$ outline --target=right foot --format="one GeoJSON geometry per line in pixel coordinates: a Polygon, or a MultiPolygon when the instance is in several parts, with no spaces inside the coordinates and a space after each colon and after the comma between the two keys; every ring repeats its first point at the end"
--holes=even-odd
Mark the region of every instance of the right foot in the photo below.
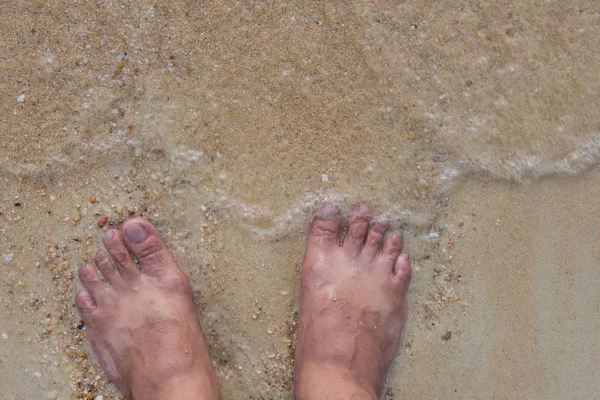
{"type": "Polygon", "coordinates": [[[96,357],[111,380],[127,399],[219,399],[218,383],[202,335],[194,307],[192,290],[188,280],[174,261],[155,227],[148,221],[138,218],[125,222],[122,232],[115,230],[108,231],[103,240],[109,255],[99,250],[95,257],[95,264],[109,283],[104,284],[93,266],[85,264],[79,271],[79,277],[85,287],[76,296],[76,305],[85,324],[87,336],[96,357]],[[139,269],[131,254],[139,261],[139,269]]]}
{"type": "Polygon", "coordinates": [[[363,205],[355,207],[344,243],[340,246],[340,216],[336,206],[327,202],[316,215],[310,229],[304,263],[301,272],[300,314],[295,361],[295,384],[296,398],[300,400],[315,399],[376,399],[382,392],[387,372],[395,356],[407,315],[407,291],[410,281],[411,267],[406,254],[402,252],[403,243],[400,235],[396,233],[384,238],[390,224],[385,218],[377,219],[372,224],[369,209],[363,205]]]}

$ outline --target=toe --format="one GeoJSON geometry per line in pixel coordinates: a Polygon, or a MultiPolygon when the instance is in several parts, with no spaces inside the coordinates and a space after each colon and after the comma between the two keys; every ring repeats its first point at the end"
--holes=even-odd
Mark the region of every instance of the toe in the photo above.
{"type": "Polygon", "coordinates": [[[130,281],[139,277],[140,273],[139,268],[131,256],[128,249],[125,245],[124,240],[121,234],[118,230],[109,230],[103,238],[103,242],[110,256],[115,263],[118,271],[122,279],[126,281],[130,281]]]}
{"type": "Polygon", "coordinates": [[[403,237],[401,231],[397,231],[387,237],[384,242],[383,247],[381,254],[382,259],[388,260],[394,263],[398,257],[401,253],[403,248],[403,237]]]}
{"type": "Polygon", "coordinates": [[[322,204],[315,214],[310,228],[307,245],[307,259],[311,259],[315,257],[320,258],[319,255],[324,251],[339,247],[340,221],[340,215],[337,206],[330,202],[327,202],[322,204]]]}
{"type": "Polygon", "coordinates": [[[95,303],[90,293],[85,289],[81,289],[77,294],[75,298],[75,304],[82,318],[87,319],[88,316],[97,308],[95,303]]]}
{"type": "Polygon", "coordinates": [[[350,218],[348,232],[344,239],[343,249],[353,255],[357,254],[362,250],[367,232],[371,215],[369,208],[365,204],[360,204],[355,207],[351,217],[350,218]]]}
{"type": "Polygon", "coordinates": [[[407,290],[411,280],[412,270],[407,254],[402,253],[397,259],[394,265],[394,278],[395,283],[399,285],[401,290],[404,292],[407,290]]]}
{"type": "Polygon", "coordinates": [[[98,300],[101,296],[106,288],[104,284],[101,280],[95,268],[88,264],[84,264],[79,270],[79,278],[82,283],[92,296],[95,303],[98,303],[98,300]]]}
{"type": "Polygon", "coordinates": [[[122,279],[107,254],[103,251],[98,251],[94,257],[94,261],[96,265],[102,274],[111,285],[116,286],[120,286],[122,282],[122,279]]]}
{"type": "Polygon", "coordinates": [[[363,250],[363,254],[365,254],[369,257],[374,258],[377,254],[380,248],[386,233],[390,225],[388,219],[385,217],[379,217],[372,223],[368,231],[365,243],[363,250]]]}
{"type": "Polygon", "coordinates": [[[150,276],[157,277],[162,277],[179,270],[170,254],[157,229],[148,221],[142,218],[136,218],[126,221],[123,227],[125,244],[132,254],[139,260],[142,272],[150,276]]]}

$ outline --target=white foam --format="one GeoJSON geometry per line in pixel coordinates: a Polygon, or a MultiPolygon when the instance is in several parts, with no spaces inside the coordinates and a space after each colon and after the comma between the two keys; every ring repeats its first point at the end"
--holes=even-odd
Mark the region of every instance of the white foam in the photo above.
{"type": "Polygon", "coordinates": [[[600,133],[597,133],[580,147],[565,157],[555,161],[544,161],[541,156],[529,155],[523,155],[517,158],[501,163],[475,163],[464,159],[459,162],[458,170],[442,174],[447,179],[448,177],[455,178],[459,175],[459,171],[463,173],[468,172],[485,172],[499,178],[514,181],[521,182],[525,179],[530,179],[534,180],[548,175],[565,174],[577,174],[588,170],[594,167],[600,160],[600,133]]]}

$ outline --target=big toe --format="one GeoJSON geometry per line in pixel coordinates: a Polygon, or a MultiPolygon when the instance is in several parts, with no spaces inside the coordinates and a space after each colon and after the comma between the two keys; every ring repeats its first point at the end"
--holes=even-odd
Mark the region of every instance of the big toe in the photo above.
{"type": "Polygon", "coordinates": [[[307,244],[306,259],[314,261],[320,259],[320,255],[325,252],[335,248],[339,248],[340,232],[340,216],[339,209],[332,202],[325,202],[317,209],[310,228],[307,244]]]}
{"type": "Polygon", "coordinates": [[[123,229],[124,234],[123,238],[127,247],[130,251],[139,261],[142,272],[150,276],[157,277],[161,277],[179,271],[178,267],[170,254],[157,229],[148,221],[142,218],[135,218],[125,222],[123,229]]]}

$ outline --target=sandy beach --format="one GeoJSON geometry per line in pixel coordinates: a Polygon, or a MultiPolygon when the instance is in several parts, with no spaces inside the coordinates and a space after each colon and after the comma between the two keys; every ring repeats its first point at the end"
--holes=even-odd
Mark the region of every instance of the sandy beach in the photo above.
{"type": "Polygon", "coordinates": [[[600,68],[600,7],[594,2],[431,3],[419,0],[336,3],[202,2],[0,2],[0,388],[0,399],[116,399],[120,398],[95,362],[85,341],[85,329],[72,304],[78,288],[77,268],[92,257],[104,232],[134,215],[149,218],[157,225],[177,261],[192,281],[198,314],[225,399],[292,399],[294,351],[298,305],[298,277],[308,224],[315,205],[325,199],[334,200],[346,214],[356,202],[364,201],[403,231],[414,268],[409,324],[383,398],[466,399],[565,399],[598,397],[600,372],[598,333],[600,226],[597,200],[600,190],[600,68]]]}
{"type": "Polygon", "coordinates": [[[429,271],[418,274],[413,289],[413,317],[405,350],[396,367],[396,375],[389,381],[395,389],[393,398],[463,398],[536,399],[597,398],[599,389],[597,384],[600,349],[593,338],[598,330],[599,279],[598,262],[600,251],[598,243],[599,221],[590,217],[599,210],[595,198],[600,190],[600,171],[596,170],[577,177],[553,177],[527,186],[477,180],[458,186],[447,217],[442,220],[450,226],[445,232],[442,246],[453,243],[455,272],[440,265],[448,288],[456,286],[460,299],[437,314],[438,318],[429,323],[422,306],[432,300],[425,294],[432,278],[429,271]]]}

